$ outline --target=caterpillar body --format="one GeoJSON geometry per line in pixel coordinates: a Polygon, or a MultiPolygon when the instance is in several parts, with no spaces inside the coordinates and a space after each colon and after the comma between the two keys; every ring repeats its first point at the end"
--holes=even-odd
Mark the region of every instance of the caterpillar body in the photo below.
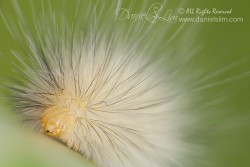
{"type": "MultiPolygon", "coordinates": [[[[126,166],[144,167],[148,166],[152,167],[173,166],[182,166],[183,155],[189,146],[181,139],[184,130],[183,125],[188,118],[184,112],[188,101],[185,97],[185,91],[177,81],[182,72],[178,70],[177,66],[170,63],[171,40],[165,43],[163,35],[151,30],[154,24],[145,25],[143,21],[128,26],[118,19],[117,11],[122,3],[108,1],[111,7],[101,7],[105,2],[98,1],[94,3],[79,1],[75,10],[72,22],[68,21],[63,14],[58,18],[48,2],[49,12],[45,10],[46,3],[41,5],[43,10],[39,16],[34,16],[33,29],[29,29],[17,2],[12,3],[20,20],[18,26],[12,26],[5,16],[2,17],[13,36],[19,40],[21,45],[24,49],[24,53],[12,52],[19,61],[18,70],[22,79],[22,84],[10,83],[6,85],[12,92],[12,99],[14,106],[28,125],[37,131],[59,140],[69,147],[79,152],[99,166],[111,167],[126,166]],[[170,46],[169,51],[163,48],[170,46]],[[81,13],[84,8],[87,12],[81,13]]],[[[166,33],[165,28],[161,28],[161,33],[166,33]]]]}

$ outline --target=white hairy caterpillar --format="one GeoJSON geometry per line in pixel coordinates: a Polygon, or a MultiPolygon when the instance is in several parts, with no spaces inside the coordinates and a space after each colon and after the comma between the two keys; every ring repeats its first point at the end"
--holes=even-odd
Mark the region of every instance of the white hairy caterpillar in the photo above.
{"type": "MultiPolygon", "coordinates": [[[[117,14],[115,9],[119,8],[120,3],[111,3],[112,12],[107,15],[112,18],[109,24],[99,24],[103,13],[98,14],[94,12],[86,16],[80,14],[81,7],[77,8],[72,25],[63,18],[61,30],[52,9],[47,16],[45,8],[35,27],[35,36],[32,36],[27,27],[21,10],[16,2],[14,2],[15,9],[20,17],[22,34],[27,42],[24,46],[29,59],[23,59],[19,53],[13,53],[19,60],[22,66],[19,70],[23,80],[23,85],[10,84],[6,86],[15,92],[12,99],[16,101],[14,106],[30,126],[37,130],[61,141],[74,150],[79,152],[99,166],[153,166],[180,165],[179,159],[183,151],[181,141],[178,137],[181,127],[174,125],[175,121],[182,120],[181,116],[178,117],[178,112],[182,107],[177,103],[183,103],[177,93],[176,85],[168,82],[174,74],[160,69],[164,66],[164,62],[152,56],[151,49],[157,46],[140,46],[140,40],[145,39],[151,25],[145,28],[141,23],[129,29],[118,25],[117,14]],[[85,16],[88,20],[80,20],[85,16]],[[141,38],[137,41],[136,36],[141,38]]],[[[98,2],[88,4],[91,10],[96,11],[98,2]]],[[[11,32],[16,32],[7,21],[5,21],[11,32]]],[[[79,6],[84,5],[79,2],[79,6]]]]}
{"type": "MultiPolygon", "coordinates": [[[[36,130],[60,140],[68,146],[92,160],[99,166],[185,166],[183,155],[189,146],[181,139],[184,132],[183,124],[190,119],[184,114],[188,109],[186,104],[192,100],[191,95],[185,98],[185,90],[180,81],[187,81],[178,67],[186,63],[191,56],[179,57],[175,54],[177,60],[181,62],[175,62],[175,58],[171,59],[171,53],[176,53],[171,47],[165,49],[176,35],[178,30],[165,42],[163,35],[150,30],[153,25],[144,21],[132,23],[129,27],[119,20],[116,12],[120,7],[120,3],[107,1],[111,7],[101,7],[105,4],[99,1],[94,3],[86,2],[79,3],[74,14],[72,23],[63,17],[58,19],[53,9],[43,10],[40,16],[34,17],[35,29],[29,31],[22,13],[17,4],[13,3],[20,18],[19,22],[22,35],[19,34],[12,24],[6,21],[7,25],[15,37],[22,36],[25,54],[13,53],[18,59],[21,65],[20,71],[23,83],[19,85],[15,84],[8,84],[7,87],[14,90],[12,100],[15,100],[14,106],[21,114],[28,124],[36,130]],[[82,14],[81,9],[85,4],[88,11],[82,14]],[[171,66],[170,61],[177,63],[171,66]],[[100,21],[106,19],[107,23],[100,21]],[[184,79],[179,79],[180,75],[184,79]]],[[[166,27],[162,27],[158,32],[167,33],[166,27]]],[[[148,7],[146,2],[141,10],[148,7]]]]}

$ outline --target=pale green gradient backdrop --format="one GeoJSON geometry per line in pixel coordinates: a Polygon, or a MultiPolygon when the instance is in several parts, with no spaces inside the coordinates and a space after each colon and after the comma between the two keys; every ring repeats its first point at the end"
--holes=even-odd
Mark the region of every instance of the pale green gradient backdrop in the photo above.
{"type": "MultiPolygon", "coordinates": [[[[200,93],[202,97],[200,102],[205,104],[219,97],[227,98],[226,100],[213,106],[214,109],[202,109],[195,115],[203,119],[198,125],[200,131],[195,133],[190,137],[190,141],[201,144],[206,147],[207,158],[202,157],[200,160],[194,159],[198,163],[192,167],[245,167],[250,166],[250,92],[250,77],[241,79],[205,90],[200,93]],[[214,113],[207,113],[206,111],[214,111],[214,113]]],[[[250,3],[245,0],[237,1],[232,1],[224,0],[218,1],[214,0],[210,1],[198,1],[190,0],[180,7],[203,8],[233,9],[233,13],[230,17],[240,17],[244,18],[244,23],[186,23],[190,25],[194,24],[201,30],[196,32],[192,32],[190,40],[185,41],[188,43],[194,40],[196,45],[203,46],[198,56],[195,56],[190,67],[189,71],[203,70],[205,75],[211,74],[229,65],[240,61],[240,64],[227,70],[221,74],[214,77],[209,80],[204,84],[212,83],[241,74],[250,70],[250,25],[249,20],[250,16],[249,7],[250,3]]],[[[37,136],[20,127],[14,114],[8,112],[1,104],[0,119],[0,166],[26,167],[31,166],[71,166],[83,166],[85,160],[77,154],[58,143],[48,139],[49,138],[37,136]]],[[[8,33],[0,18],[0,53],[7,57],[10,57],[10,49],[19,50],[18,46],[8,33]]],[[[17,77],[13,69],[11,62],[2,56],[0,56],[0,76],[1,81],[6,77],[17,77]]],[[[0,10],[13,12],[9,0],[0,0],[0,10]]],[[[169,0],[165,8],[175,10],[181,1],[169,0]]],[[[29,1],[22,0],[20,3],[23,10],[28,9],[25,4],[29,1]]],[[[137,1],[136,6],[139,8],[143,1],[137,1]]],[[[161,23],[160,26],[169,26],[170,23],[161,23]]],[[[57,0],[52,2],[61,4],[61,1],[57,0]]],[[[128,6],[129,1],[124,3],[124,7],[128,6]]],[[[41,2],[33,1],[36,5],[41,2]]],[[[178,22],[175,27],[179,27],[178,22]]],[[[153,3],[158,1],[151,1],[153,3]]]]}

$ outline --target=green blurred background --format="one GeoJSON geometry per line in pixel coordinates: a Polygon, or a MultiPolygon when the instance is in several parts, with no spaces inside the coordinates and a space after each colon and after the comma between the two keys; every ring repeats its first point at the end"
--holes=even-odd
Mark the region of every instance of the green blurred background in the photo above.
{"type": "MultiPolygon", "coordinates": [[[[204,147],[206,154],[198,158],[194,156],[189,159],[193,163],[187,164],[187,166],[198,167],[250,167],[250,77],[246,77],[201,91],[200,94],[201,98],[197,103],[197,109],[192,113],[201,120],[188,140],[193,143],[198,144],[204,147]],[[219,97],[226,99],[213,105],[207,105],[219,97]]],[[[235,65],[219,74],[214,76],[203,82],[200,86],[224,80],[244,73],[250,71],[250,24],[249,22],[250,12],[249,8],[250,2],[245,0],[237,1],[217,0],[207,1],[199,1],[191,0],[186,2],[175,0],[169,0],[164,8],[175,10],[180,7],[187,8],[202,8],[233,9],[233,14],[229,17],[243,17],[244,23],[187,23],[187,28],[184,28],[176,40],[176,47],[181,47],[179,40],[188,33],[191,33],[189,38],[181,42],[188,45],[191,40],[194,46],[201,46],[200,52],[194,56],[188,69],[189,74],[198,70],[202,71],[203,76],[214,74],[223,69],[231,65],[235,65]],[[199,31],[187,31],[190,26],[196,27],[199,31]]],[[[15,114],[8,112],[8,108],[1,99],[0,116],[0,166],[6,167],[51,166],[91,166],[88,162],[78,154],[65,147],[59,143],[42,136],[34,134],[20,125],[18,118],[15,114]]],[[[0,78],[2,82],[7,77],[17,78],[18,77],[14,70],[12,65],[8,58],[12,59],[10,50],[21,50],[11,37],[3,23],[2,19],[0,19],[0,53],[5,56],[0,56],[0,78]]],[[[13,9],[10,1],[6,0],[0,0],[0,10],[12,15],[13,9]]],[[[28,0],[20,0],[19,2],[22,9],[27,14],[25,18],[29,22],[31,19],[28,0]]],[[[169,24],[171,23],[160,23],[154,27],[156,29],[163,26],[170,27],[177,29],[181,23],[169,24]]],[[[60,8],[61,1],[57,0],[52,0],[53,8],[60,8]]],[[[140,7],[145,1],[136,1],[135,10],[140,7]]],[[[127,8],[132,1],[125,1],[122,7],[127,8]]],[[[72,1],[68,0],[67,5],[72,6],[76,5],[72,1]]],[[[41,1],[32,2],[39,8],[41,1]]],[[[150,4],[161,1],[146,1],[150,4]]],[[[69,13],[72,12],[74,8],[70,8],[69,13]]],[[[111,1],[105,1],[106,5],[111,1]]]]}

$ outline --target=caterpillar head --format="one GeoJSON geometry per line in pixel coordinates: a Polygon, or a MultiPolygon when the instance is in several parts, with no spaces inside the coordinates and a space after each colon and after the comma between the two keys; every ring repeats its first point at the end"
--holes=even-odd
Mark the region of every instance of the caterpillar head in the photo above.
{"type": "Polygon", "coordinates": [[[70,134],[74,129],[75,123],[75,119],[74,115],[70,114],[70,112],[62,107],[54,106],[55,107],[51,107],[45,110],[43,114],[41,128],[42,131],[49,136],[50,136],[63,140],[67,139],[70,134]]]}

